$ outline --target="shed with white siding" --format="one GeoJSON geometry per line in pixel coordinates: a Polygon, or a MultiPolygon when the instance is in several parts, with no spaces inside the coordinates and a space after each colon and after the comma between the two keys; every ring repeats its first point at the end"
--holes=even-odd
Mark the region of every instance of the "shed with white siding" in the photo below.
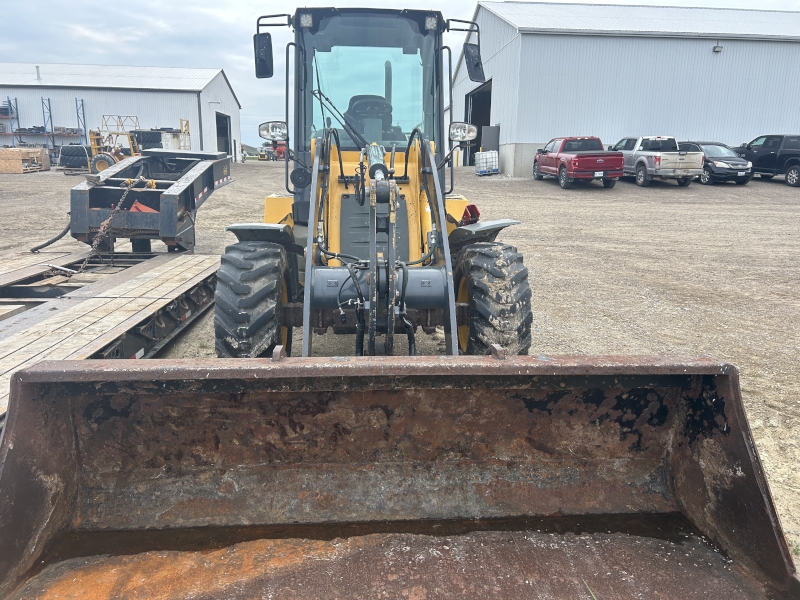
{"type": "Polygon", "coordinates": [[[163,128],[179,128],[181,119],[189,120],[191,150],[224,151],[231,155],[241,152],[240,105],[223,69],[188,68],[16,63],[0,63],[0,146],[23,145],[63,145],[80,141],[80,134],[61,132],[79,129],[100,130],[104,115],[136,116],[140,129],[163,128]],[[46,126],[47,134],[30,133],[14,134],[18,128],[25,130],[46,126]],[[10,115],[6,105],[10,102],[13,108],[10,115]]]}
{"type": "Polygon", "coordinates": [[[479,24],[482,59],[487,82],[481,85],[469,80],[462,58],[458,60],[453,85],[453,119],[463,118],[477,125],[500,125],[500,171],[517,176],[530,175],[535,152],[554,136],[597,135],[608,145],[626,136],[671,135],[680,139],[713,140],[736,145],[766,133],[795,133],[800,130],[800,12],[727,9],[513,2],[478,2],[474,19],[479,24]]]}

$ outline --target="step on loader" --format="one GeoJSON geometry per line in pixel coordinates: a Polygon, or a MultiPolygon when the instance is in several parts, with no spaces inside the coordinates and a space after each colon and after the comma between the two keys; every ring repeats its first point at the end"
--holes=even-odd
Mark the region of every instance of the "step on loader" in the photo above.
{"type": "MultiPolygon", "coordinates": [[[[448,156],[442,107],[442,34],[447,30],[470,30],[462,58],[473,80],[482,80],[477,25],[443,20],[439,12],[359,9],[300,9],[297,14],[260,18],[254,42],[257,76],[272,75],[272,45],[265,27],[277,23],[293,26],[295,101],[294,138],[285,176],[290,197],[266,199],[265,223],[230,226],[239,239],[223,255],[216,296],[216,360],[46,361],[15,374],[0,450],[0,594],[4,598],[546,598],[799,598],[800,586],[745,416],[736,367],[707,358],[530,356],[530,292],[521,255],[495,238],[510,221],[480,222],[477,208],[445,191],[448,156]],[[355,333],[350,356],[313,357],[312,333],[355,333]],[[416,333],[439,328],[445,333],[443,356],[415,356],[416,333]],[[397,334],[406,338],[405,356],[394,356],[397,334]],[[303,331],[298,351],[292,349],[292,329],[303,331]]],[[[267,138],[287,140],[289,126],[281,121],[261,128],[267,138]]],[[[473,136],[469,124],[452,124],[449,137],[459,145],[473,136]]]]}

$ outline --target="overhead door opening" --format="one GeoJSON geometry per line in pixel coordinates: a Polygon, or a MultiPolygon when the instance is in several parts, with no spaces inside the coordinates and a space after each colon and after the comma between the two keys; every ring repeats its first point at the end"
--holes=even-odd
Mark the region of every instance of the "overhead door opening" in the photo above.
{"type": "Polygon", "coordinates": [[[467,95],[465,99],[466,104],[465,109],[465,121],[477,126],[478,132],[478,136],[471,147],[467,151],[467,160],[465,164],[474,166],[474,156],[475,152],[480,151],[481,145],[482,127],[490,125],[491,111],[491,95],[492,83],[489,81],[467,95]]]}
{"type": "Polygon", "coordinates": [[[217,112],[216,117],[217,143],[217,150],[226,154],[231,155],[231,141],[230,116],[217,112]]]}

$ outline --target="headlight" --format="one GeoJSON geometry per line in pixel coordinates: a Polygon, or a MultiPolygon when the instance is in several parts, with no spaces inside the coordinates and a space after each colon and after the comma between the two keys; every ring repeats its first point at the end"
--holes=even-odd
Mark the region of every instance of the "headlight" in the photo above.
{"type": "Polygon", "coordinates": [[[713,161],[713,163],[716,167],[721,168],[731,169],[732,167],[728,163],[720,161],[713,161]]]}
{"type": "Polygon", "coordinates": [[[750,169],[752,166],[752,162],[748,161],[746,167],[748,169],[750,169]]]}
{"type": "Polygon", "coordinates": [[[262,123],[259,127],[259,134],[262,138],[274,141],[286,141],[288,138],[288,127],[285,122],[277,121],[262,123]]]}
{"type": "Polygon", "coordinates": [[[452,141],[459,142],[474,140],[477,136],[478,131],[476,126],[471,124],[460,122],[453,122],[449,128],[449,136],[452,141]]]}

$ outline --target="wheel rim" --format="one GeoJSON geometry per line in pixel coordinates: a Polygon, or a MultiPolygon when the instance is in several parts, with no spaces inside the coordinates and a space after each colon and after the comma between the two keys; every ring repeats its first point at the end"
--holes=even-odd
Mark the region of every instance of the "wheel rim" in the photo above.
{"type": "Polygon", "coordinates": [[[566,172],[563,168],[560,172],[560,181],[562,185],[566,183],[566,172]]]}
{"type": "Polygon", "coordinates": [[[701,175],[700,179],[702,184],[708,184],[710,180],[710,174],[708,170],[704,169],[701,175]]]}
{"type": "Polygon", "coordinates": [[[103,171],[109,168],[110,165],[109,165],[108,161],[104,159],[99,159],[101,160],[96,161],[95,166],[98,171],[103,171]]]}
{"type": "MultiPolygon", "coordinates": [[[[287,345],[289,332],[289,328],[282,325],[280,331],[280,336],[281,344],[285,349],[287,345]]],[[[281,294],[281,307],[285,306],[288,302],[288,286],[286,281],[284,279],[281,294]]]]}
{"type": "MultiPolygon", "coordinates": [[[[457,332],[459,347],[462,352],[466,352],[469,339],[469,324],[465,325],[459,325],[457,328],[457,332]]],[[[469,302],[467,278],[463,276],[459,283],[457,297],[457,302],[462,303],[467,303],[469,302]]]]}
{"type": "Polygon", "coordinates": [[[534,176],[537,177],[539,176],[539,170],[538,163],[534,163],[534,176]]]}
{"type": "Polygon", "coordinates": [[[639,169],[637,172],[637,183],[642,183],[644,180],[644,173],[642,169],[639,169]]]}
{"type": "Polygon", "coordinates": [[[800,171],[796,168],[791,168],[787,174],[786,178],[787,182],[791,185],[795,185],[800,177],[800,171]]]}

